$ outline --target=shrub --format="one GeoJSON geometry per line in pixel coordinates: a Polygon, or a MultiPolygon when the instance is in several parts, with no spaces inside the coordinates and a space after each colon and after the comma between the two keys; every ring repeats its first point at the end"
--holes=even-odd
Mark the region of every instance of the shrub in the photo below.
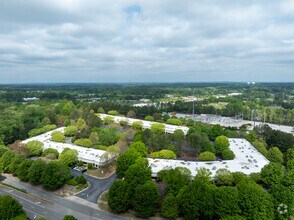
{"type": "Polygon", "coordinates": [[[50,148],[48,148],[44,150],[42,156],[45,157],[51,154],[52,155],[54,155],[57,159],[59,155],[59,153],[56,149],[50,148]]]}
{"type": "Polygon", "coordinates": [[[89,148],[93,146],[93,144],[91,140],[86,138],[81,138],[83,139],[79,139],[74,142],[75,145],[76,143],[76,145],[85,147],[89,148]]]}
{"type": "Polygon", "coordinates": [[[153,116],[147,115],[144,119],[147,121],[154,121],[154,117],[153,116]]]}
{"type": "Polygon", "coordinates": [[[151,127],[151,131],[156,134],[161,134],[165,133],[165,126],[164,124],[156,123],[154,124],[152,124],[151,127]]]}
{"type": "Polygon", "coordinates": [[[42,142],[35,140],[29,142],[26,144],[26,148],[27,147],[29,151],[29,155],[32,156],[40,156],[42,153],[43,148],[44,144],[42,142]]]}
{"type": "Polygon", "coordinates": [[[76,181],[79,182],[77,183],[83,185],[87,183],[87,181],[84,176],[78,176],[80,177],[76,177],[76,181]]]}
{"type": "Polygon", "coordinates": [[[215,177],[216,184],[219,185],[226,185],[228,186],[233,185],[234,180],[234,176],[233,175],[229,170],[225,169],[220,169],[218,170],[217,171],[215,177]]]}
{"type": "Polygon", "coordinates": [[[257,141],[257,140],[252,143],[252,144],[256,149],[258,151],[266,157],[267,157],[267,154],[268,152],[264,143],[260,141],[257,141]]]}
{"type": "Polygon", "coordinates": [[[78,132],[78,128],[75,126],[69,126],[65,128],[64,131],[64,135],[67,136],[71,136],[69,137],[75,136],[78,132]]]}
{"type": "Polygon", "coordinates": [[[47,125],[41,128],[37,128],[33,129],[28,132],[29,136],[29,137],[33,137],[47,132],[57,128],[58,127],[54,124],[50,124],[52,125],[47,125]]]}
{"type": "Polygon", "coordinates": [[[103,150],[106,151],[107,147],[108,146],[102,145],[95,145],[94,148],[97,149],[103,150]]]}
{"type": "Polygon", "coordinates": [[[283,153],[278,149],[280,148],[274,147],[273,147],[268,151],[267,156],[268,160],[272,161],[270,162],[283,163],[283,153]]]}
{"type": "Polygon", "coordinates": [[[215,148],[217,153],[220,153],[229,148],[229,141],[227,137],[225,136],[218,136],[215,140],[215,148]]]}
{"type": "Polygon", "coordinates": [[[55,142],[59,142],[64,143],[65,141],[65,137],[62,133],[61,131],[53,131],[51,134],[51,140],[55,142]]]}
{"type": "Polygon", "coordinates": [[[119,112],[115,110],[111,110],[107,112],[109,113],[107,114],[111,115],[115,115],[115,116],[119,115],[119,112]]]}
{"type": "Polygon", "coordinates": [[[78,185],[78,183],[76,179],[70,179],[66,181],[66,184],[74,186],[78,185]]]}
{"type": "Polygon", "coordinates": [[[216,159],[216,157],[214,153],[206,151],[207,152],[200,153],[200,155],[198,157],[199,160],[202,161],[215,161],[216,159]]]}
{"type": "Polygon", "coordinates": [[[62,151],[62,152],[59,157],[60,162],[61,161],[68,166],[71,165],[75,164],[78,158],[78,151],[74,149],[66,148],[62,151]]]}
{"type": "Polygon", "coordinates": [[[97,111],[99,113],[105,113],[105,110],[101,107],[99,107],[97,111]]]}
{"type": "Polygon", "coordinates": [[[109,124],[114,123],[114,118],[111,116],[106,116],[103,120],[103,121],[105,124],[109,124]]]}
{"type": "Polygon", "coordinates": [[[178,126],[182,125],[182,121],[180,119],[176,118],[169,118],[166,122],[167,124],[178,125],[178,126]]]}
{"type": "Polygon", "coordinates": [[[141,131],[139,131],[141,132],[137,131],[134,137],[134,142],[142,141],[142,136],[141,131]]]}
{"type": "Polygon", "coordinates": [[[92,169],[93,168],[93,164],[92,163],[88,163],[87,165],[88,169],[92,169]]]}
{"type": "Polygon", "coordinates": [[[176,154],[173,151],[169,150],[162,150],[160,151],[151,153],[150,156],[152,158],[168,159],[174,159],[176,158],[176,154]]]}
{"type": "Polygon", "coordinates": [[[136,121],[132,123],[132,128],[138,130],[142,130],[143,128],[143,123],[140,121],[136,121]]]}
{"type": "Polygon", "coordinates": [[[120,148],[119,150],[118,146],[114,145],[110,145],[112,146],[107,147],[106,151],[109,153],[116,154],[118,155],[120,152],[120,148]]]}
{"type": "Polygon", "coordinates": [[[128,124],[128,122],[124,120],[120,120],[122,121],[119,121],[119,123],[122,127],[126,127],[128,124]]]}
{"type": "Polygon", "coordinates": [[[236,157],[235,156],[234,152],[229,149],[227,149],[222,152],[222,156],[224,160],[232,160],[236,157]]]}

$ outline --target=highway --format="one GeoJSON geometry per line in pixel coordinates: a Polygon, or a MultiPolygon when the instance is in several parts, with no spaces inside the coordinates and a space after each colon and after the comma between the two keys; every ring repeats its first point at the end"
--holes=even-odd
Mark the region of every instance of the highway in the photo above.
{"type": "Polygon", "coordinates": [[[62,220],[64,215],[72,215],[81,220],[102,220],[119,219],[117,220],[131,219],[125,217],[106,212],[98,208],[97,204],[91,203],[84,200],[80,203],[75,201],[81,201],[81,199],[77,197],[76,198],[68,199],[56,196],[51,193],[37,187],[31,186],[30,184],[21,182],[13,178],[6,177],[3,181],[4,183],[12,185],[20,189],[24,189],[28,193],[24,193],[6,186],[0,184],[0,194],[8,194],[12,196],[19,201],[22,205],[27,214],[30,219],[35,219],[40,217],[44,217],[48,220],[62,220]]]}

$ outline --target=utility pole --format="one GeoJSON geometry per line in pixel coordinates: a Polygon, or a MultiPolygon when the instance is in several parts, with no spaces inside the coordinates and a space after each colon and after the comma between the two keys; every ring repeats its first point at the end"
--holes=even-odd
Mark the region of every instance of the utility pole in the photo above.
{"type": "Polygon", "coordinates": [[[251,112],[251,120],[253,123],[253,109],[251,112]]]}
{"type": "Polygon", "coordinates": [[[194,104],[194,96],[193,98],[193,113],[191,114],[194,116],[192,116],[194,120],[195,107],[194,104]]]}
{"type": "Polygon", "coordinates": [[[253,129],[255,128],[255,117],[256,109],[254,109],[254,117],[253,115],[254,120],[254,124],[253,129]]]}

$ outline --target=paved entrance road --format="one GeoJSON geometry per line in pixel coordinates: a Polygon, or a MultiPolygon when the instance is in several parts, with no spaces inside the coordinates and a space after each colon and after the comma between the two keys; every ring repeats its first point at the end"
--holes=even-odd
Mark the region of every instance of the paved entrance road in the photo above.
{"type": "Polygon", "coordinates": [[[108,220],[116,219],[120,220],[131,219],[129,218],[117,215],[100,210],[96,204],[88,203],[92,205],[85,205],[87,201],[79,203],[65,198],[56,196],[51,193],[39,188],[32,186],[27,183],[20,182],[16,179],[7,177],[2,181],[8,184],[12,185],[18,188],[26,190],[28,194],[15,190],[5,186],[0,185],[0,194],[9,194],[22,203],[23,206],[29,218],[34,219],[38,217],[44,217],[48,220],[62,220],[64,215],[73,215],[80,220],[108,220]]]}
{"type": "Polygon", "coordinates": [[[88,201],[96,204],[98,198],[104,191],[109,189],[115,180],[116,180],[117,176],[115,173],[108,178],[104,179],[98,179],[88,175],[82,173],[77,171],[73,171],[73,169],[71,173],[74,176],[78,176],[83,175],[90,184],[90,187],[86,190],[76,195],[77,196],[88,201]]]}

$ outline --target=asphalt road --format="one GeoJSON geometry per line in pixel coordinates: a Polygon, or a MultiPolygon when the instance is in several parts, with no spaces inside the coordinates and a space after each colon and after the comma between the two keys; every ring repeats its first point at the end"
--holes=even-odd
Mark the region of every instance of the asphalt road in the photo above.
{"type": "Polygon", "coordinates": [[[90,203],[93,206],[87,205],[85,201],[80,203],[68,199],[56,196],[51,193],[44,190],[19,181],[12,178],[6,178],[2,181],[21,189],[27,190],[27,194],[11,188],[6,186],[0,185],[0,194],[9,194],[19,201],[23,206],[27,214],[30,219],[34,219],[40,217],[44,217],[48,220],[62,220],[64,215],[73,215],[80,220],[108,220],[116,219],[120,220],[131,219],[129,218],[117,215],[100,210],[96,204],[90,203]]]}
{"type": "Polygon", "coordinates": [[[77,171],[73,171],[73,169],[71,173],[74,176],[78,176],[83,175],[90,184],[90,187],[86,190],[76,195],[77,196],[88,201],[96,204],[97,202],[98,197],[100,196],[102,192],[109,189],[115,180],[116,180],[117,176],[115,173],[108,178],[106,179],[98,179],[82,173],[77,171]]]}

